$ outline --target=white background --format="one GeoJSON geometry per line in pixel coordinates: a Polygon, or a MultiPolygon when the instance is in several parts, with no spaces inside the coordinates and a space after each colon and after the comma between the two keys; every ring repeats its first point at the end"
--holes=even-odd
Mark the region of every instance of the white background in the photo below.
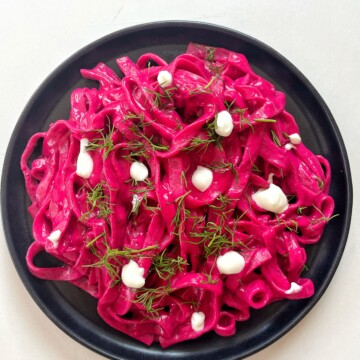
{"type": "MultiPolygon", "coordinates": [[[[10,136],[20,114],[32,94],[49,73],[69,56],[89,43],[109,33],[132,25],[159,20],[198,20],[226,26],[250,35],[268,44],[290,60],[310,81],[320,93],[334,115],[346,144],[351,163],[354,188],[353,221],[346,249],[340,265],[330,286],[318,304],[292,331],[268,348],[249,358],[253,360],[318,359],[360,359],[360,290],[359,271],[360,253],[359,196],[360,166],[359,156],[360,148],[360,93],[359,89],[360,73],[360,1],[356,0],[282,0],[207,0],[165,1],[127,0],[20,1],[0,0],[0,154],[1,168],[10,136]]],[[[103,358],[74,341],[57,328],[40,310],[27,293],[16,272],[7,250],[2,228],[0,234],[0,339],[1,359],[24,359],[51,360],[77,359],[98,360],[103,358]]]]}

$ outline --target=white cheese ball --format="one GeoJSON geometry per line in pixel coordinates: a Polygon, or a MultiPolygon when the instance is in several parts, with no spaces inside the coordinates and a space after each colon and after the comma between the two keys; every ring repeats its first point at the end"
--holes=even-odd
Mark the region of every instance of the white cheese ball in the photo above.
{"type": "Polygon", "coordinates": [[[286,143],[288,144],[284,144],[286,145],[284,146],[287,151],[289,151],[295,148],[296,147],[292,144],[290,143],[286,143]]]}
{"type": "Polygon", "coordinates": [[[302,289],[302,286],[301,286],[294,282],[291,282],[290,287],[291,288],[286,291],[285,290],[285,294],[290,295],[299,293],[302,289]]]}
{"type": "Polygon", "coordinates": [[[301,143],[301,138],[299,134],[297,133],[292,133],[294,134],[290,134],[289,137],[291,144],[297,145],[301,143]]]}
{"type": "Polygon", "coordinates": [[[204,327],[205,318],[205,314],[202,312],[194,312],[191,317],[191,326],[194,331],[202,331],[204,327]]]}
{"type": "Polygon", "coordinates": [[[56,230],[52,232],[47,238],[48,240],[52,242],[55,248],[57,248],[58,247],[61,234],[61,232],[60,230],[56,230]]]}
{"type": "Polygon", "coordinates": [[[160,71],[157,77],[157,80],[159,84],[162,88],[165,88],[171,86],[173,81],[173,78],[171,73],[167,71],[160,71]]]}
{"type": "Polygon", "coordinates": [[[277,214],[281,214],[283,212],[289,207],[287,198],[280,187],[276,185],[271,183],[268,189],[260,189],[252,195],[252,198],[259,207],[265,210],[273,212],[277,214]]]}
{"type": "Polygon", "coordinates": [[[136,181],[143,181],[148,177],[149,173],[148,169],[143,163],[139,162],[134,162],[131,164],[130,171],[130,177],[136,181]]]}
{"type": "Polygon", "coordinates": [[[221,274],[230,275],[234,274],[238,274],[244,269],[245,265],[245,260],[243,256],[237,252],[235,251],[229,251],[223,255],[219,256],[216,261],[216,264],[218,269],[221,274]]]}
{"type": "Polygon", "coordinates": [[[206,191],[211,185],[213,180],[213,174],[211,170],[207,168],[201,166],[197,166],[197,168],[193,174],[191,179],[193,184],[195,188],[202,192],[206,191]]]}
{"type": "Polygon", "coordinates": [[[144,268],[139,267],[139,266],[135,261],[131,260],[130,259],[129,263],[123,266],[121,274],[121,278],[125,286],[136,289],[143,287],[145,284],[144,272],[144,268]]]}
{"type": "Polygon", "coordinates": [[[216,121],[216,125],[215,132],[219,135],[224,137],[228,137],[231,134],[234,127],[233,122],[231,115],[228,111],[224,110],[217,114],[216,121]]]}
{"type": "Polygon", "coordinates": [[[86,147],[90,141],[86,138],[84,138],[80,140],[80,149],[77,161],[76,168],[76,174],[81,177],[85,179],[87,179],[91,176],[93,169],[94,164],[93,163],[92,157],[87,153],[86,147]]]}

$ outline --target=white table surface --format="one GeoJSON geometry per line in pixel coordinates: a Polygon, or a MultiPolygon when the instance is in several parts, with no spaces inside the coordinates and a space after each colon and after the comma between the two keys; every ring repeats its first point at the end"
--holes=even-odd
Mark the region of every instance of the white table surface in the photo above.
{"type": "MultiPolygon", "coordinates": [[[[197,20],[222,25],[238,30],[265,42],[283,55],[302,71],[323,97],[335,117],[347,147],[351,165],[354,187],[353,221],[346,249],[339,267],[327,291],[312,311],[290,332],[274,344],[248,359],[255,360],[307,359],[347,360],[360,358],[360,288],[359,273],[360,251],[360,206],[359,202],[360,160],[360,102],[360,29],[358,20],[360,13],[360,0],[297,0],[246,0],[166,1],[126,0],[20,1],[0,0],[0,72],[2,85],[0,89],[0,154],[1,168],[10,136],[21,112],[32,94],[51,71],[77,50],[108,33],[136,24],[161,20],[197,20]]],[[[2,228],[0,234],[0,350],[2,359],[73,360],[79,359],[98,360],[103,358],[73,340],[55,326],[42,312],[33,301],[19,279],[6,247],[2,228]]]]}

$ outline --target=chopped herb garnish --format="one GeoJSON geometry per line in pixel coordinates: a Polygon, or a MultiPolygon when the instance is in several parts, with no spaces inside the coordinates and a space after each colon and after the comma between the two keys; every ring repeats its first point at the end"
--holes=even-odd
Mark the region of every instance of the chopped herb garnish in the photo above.
{"type": "Polygon", "coordinates": [[[110,129],[110,125],[109,127],[109,131],[105,134],[103,130],[100,130],[99,132],[101,136],[100,138],[96,138],[89,142],[87,146],[86,147],[87,151],[93,151],[97,149],[102,149],[103,151],[103,156],[106,160],[109,154],[114,148],[114,144],[112,138],[115,129],[113,125],[110,129]]]}
{"type": "Polygon", "coordinates": [[[198,151],[203,150],[205,153],[210,144],[215,142],[215,140],[211,138],[206,138],[196,137],[192,139],[189,145],[183,148],[183,151],[193,151],[197,149],[198,151]]]}
{"type": "Polygon", "coordinates": [[[206,53],[206,60],[209,62],[213,62],[214,60],[214,55],[217,49],[218,48],[207,46],[205,47],[206,53]]]}
{"type": "Polygon", "coordinates": [[[316,177],[316,179],[318,186],[320,190],[323,190],[325,185],[324,181],[322,179],[318,177],[316,177]]]}
{"type": "Polygon", "coordinates": [[[133,302],[136,303],[141,304],[147,312],[151,314],[155,317],[159,317],[159,311],[164,308],[156,308],[154,304],[155,302],[159,302],[165,298],[171,292],[171,288],[168,284],[167,286],[163,286],[155,288],[142,288],[137,291],[137,295],[133,302]]]}
{"type": "Polygon", "coordinates": [[[316,222],[323,221],[323,220],[327,222],[328,222],[334,218],[338,216],[339,216],[339,214],[335,214],[330,217],[326,217],[324,213],[317,207],[314,204],[313,207],[323,216],[315,221],[316,222]]]}
{"type": "Polygon", "coordinates": [[[308,208],[305,206],[303,207],[299,207],[297,210],[297,214],[302,215],[304,210],[308,208]]]}
{"type": "MultiPolygon", "coordinates": [[[[130,190],[131,193],[133,193],[132,208],[129,214],[129,218],[132,214],[137,217],[141,204],[143,204],[147,210],[153,211],[154,213],[161,209],[158,207],[152,207],[147,205],[148,201],[148,192],[154,190],[154,186],[152,182],[148,179],[145,179],[143,182],[144,186],[143,186],[136,188],[130,190]]],[[[132,179],[130,180],[133,181],[133,186],[138,186],[137,182],[132,179]]]]}
{"type": "Polygon", "coordinates": [[[134,124],[133,126],[129,128],[132,132],[140,138],[144,139],[152,149],[154,151],[167,151],[169,150],[169,146],[161,144],[155,144],[153,141],[154,136],[148,137],[146,136],[139,126],[139,125],[134,124]]]}
{"type": "Polygon", "coordinates": [[[205,230],[199,233],[195,232],[190,233],[190,237],[191,236],[200,240],[196,243],[200,243],[204,245],[204,254],[206,258],[212,255],[218,255],[222,249],[235,246],[234,242],[228,238],[227,234],[223,234],[223,226],[215,224],[214,222],[208,222],[206,225],[205,230]]]}
{"type": "Polygon", "coordinates": [[[271,123],[276,123],[277,120],[273,119],[261,118],[255,118],[252,120],[256,122],[271,123]]]}
{"type": "Polygon", "coordinates": [[[121,280],[120,273],[120,268],[122,264],[119,257],[122,257],[128,259],[132,259],[147,256],[146,253],[147,252],[157,249],[159,245],[154,245],[139,249],[132,249],[125,246],[122,250],[110,248],[107,242],[106,237],[106,233],[104,232],[98,236],[87,243],[86,246],[92,249],[94,245],[100,238],[104,238],[103,244],[106,248],[105,254],[101,257],[99,261],[93,264],[83,265],[85,267],[105,267],[109,275],[116,283],[121,280]]]}
{"type": "Polygon", "coordinates": [[[261,172],[261,171],[257,165],[255,164],[253,164],[252,167],[252,171],[257,172],[261,172]]]}
{"type": "Polygon", "coordinates": [[[206,166],[210,169],[220,173],[223,173],[229,170],[233,173],[236,178],[238,178],[238,174],[235,168],[233,163],[227,163],[223,161],[219,162],[214,162],[211,164],[206,166]]]}
{"type": "Polygon", "coordinates": [[[212,122],[208,122],[205,126],[205,128],[209,137],[215,145],[221,148],[221,142],[223,139],[223,137],[219,136],[215,131],[217,127],[217,118],[218,114],[216,114],[214,119],[212,122]]]}
{"type": "Polygon", "coordinates": [[[125,159],[131,162],[136,161],[141,158],[145,158],[146,159],[150,157],[147,151],[144,143],[138,140],[131,140],[131,141],[127,143],[127,148],[130,152],[129,154],[121,156],[125,159]]]}
{"type": "Polygon", "coordinates": [[[185,216],[187,213],[184,202],[187,195],[188,196],[191,192],[191,190],[190,190],[183,195],[175,199],[175,201],[174,201],[177,206],[176,212],[174,217],[172,221],[172,224],[178,231],[184,221],[185,216]]]}
{"type": "Polygon", "coordinates": [[[197,88],[192,90],[189,90],[189,95],[193,95],[205,93],[211,93],[211,92],[210,88],[212,84],[216,78],[214,75],[210,80],[205,86],[201,88],[197,88]]]}
{"type": "Polygon", "coordinates": [[[305,263],[300,273],[307,272],[309,271],[309,268],[305,263]]]}
{"type": "Polygon", "coordinates": [[[94,188],[90,188],[90,190],[87,194],[87,205],[88,211],[81,216],[80,220],[88,219],[92,213],[93,214],[97,210],[98,217],[106,219],[112,212],[109,195],[104,192],[104,187],[107,186],[104,182],[99,182],[94,188]]]}
{"type": "Polygon", "coordinates": [[[124,120],[134,119],[138,119],[141,126],[146,126],[150,124],[146,124],[143,122],[145,117],[143,113],[139,115],[131,112],[129,112],[125,115],[124,120]]]}
{"type": "Polygon", "coordinates": [[[159,108],[164,108],[168,107],[169,104],[173,102],[172,96],[174,95],[173,92],[178,89],[176,88],[178,87],[173,87],[169,88],[163,89],[163,93],[158,92],[150,89],[146,89],[147,92],[155,96],[154,102],[154,106],[158,107],[159,108]]]}
{"type": "Polygon", "coordinates": [[[281,145],[281,143],[275,131],[271,129],[270,131],[271,133],[272,139],[275,144],[280,147],[281,145]]]}
{"type": "Polygon", "coordinates": [[[155,271],[160,278],[164,280],[168,280],[169,279],[178,272],[181,272],[184,266],[188,266],[187,261],[180,256],[173,258],[168,256],[166,249],[154,257],[153,262],[153,266],[152,264],[151,270],[155,271]]]}
{"type": "Polygon", "coordinates": [[[186,188],[188,186],[186,176],[185,171],[182,171],[181,174],[181,182],[184,186],[186,188]]]}
{"type": "MultiPolygon", "coordinates": [[[[215,284],[220,280],[217,278],[213,278],[213,277],[211,273],[207,274],[208,273],[202,273],[206,278],[206,282],[203,283],[206,283],[211,284],[211,285],[215,284]]],[[[215,265],[215,262],[214,263],[215,265]]]]}

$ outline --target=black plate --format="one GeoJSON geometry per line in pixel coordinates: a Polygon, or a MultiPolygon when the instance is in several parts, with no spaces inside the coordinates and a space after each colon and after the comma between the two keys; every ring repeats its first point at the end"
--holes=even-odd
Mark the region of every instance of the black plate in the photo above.
{"type": "Polygon", "coordinates": [[[352,204],[352,188],[350,170],[344,143],[331,113],[317,92],[302,74],[284,58],[275,51],[262,43],[241,33],[207,24],[183,22],[164,22],[135,26],[109,35],[89,45],[75,54],[52,73],[34,94],[20,117],[9,144],[4,164],[2,180],[2,211],[4,227],[10,252],[20,277],[33,298],[50,319],[69,335],[91,349],[105,356],[117,359],[162,359],[177,358],[198,359],[237,359],[250,355],[275,341],[297,324],[317,302],[327,287],[338,265],[345,246],[350,224],[352,204]],[[176,345],[164,351],[157,345],[148,347],[111,328],[96,314],[96,300],[70,284],[40,280],[29,274],[25,261],[26,252],[32,240],[31,222],[27,210],[28,201],[22,174],[19,167],[20,157],[30,136],[34,133],[47,129],[48,124],[62,118],[69,118],[69,97],[72,90],[78,87],[94,86],[93,82],[82,80],[78,69],[94,67],[100,60],[115,68],[115,59],[126,54],[135,60],[144,52],[154,52],[169,61],[185,50],[188,42],[195,42],[228,49],[244,53],[257,73],[269,80],[287,96],[287,110],[296,117],[304,143],[314,152],[323,155],[330,161],[333,175],[331,194],[337,203],[335,212],[341,215],[332,220],[326,228],[321,242],[309,248],[309,271],[306,275],[314,281],[316,292],[312,298],[298,301],[281,301],[258,311],[253,311],[249,321],[238,324],[236,335],[224,338],[211,333],[196,340],[176,345]]]}

